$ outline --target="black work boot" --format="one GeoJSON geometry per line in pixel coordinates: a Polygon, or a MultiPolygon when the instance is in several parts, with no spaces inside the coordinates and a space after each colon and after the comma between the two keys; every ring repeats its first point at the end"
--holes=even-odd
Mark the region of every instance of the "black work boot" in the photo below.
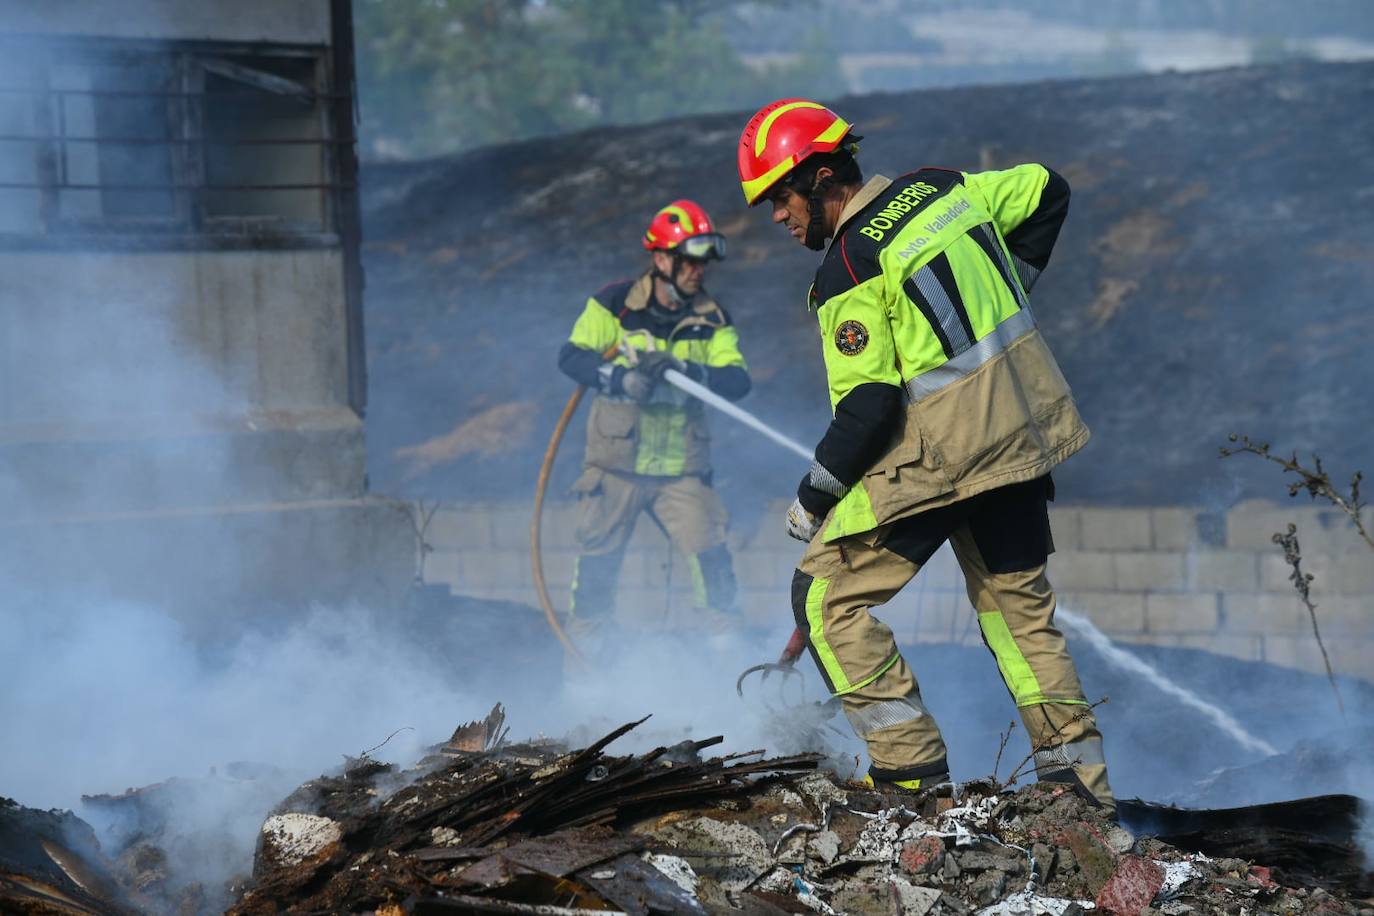
{"type": "MultiPolygon", "coordinates": [[[[902,780],[876,780],[869,774],[862,779],[863,784],[870,787],[881,801],[881,807],[889,808],[896,807],[909,808],[924,816],[933,816],[939,807],[938,799],[952,797],[955,788],[947,771],[934,775],[902,780]]],[[[865,806],[861,804],[855,806],[861,810],[865,806]]]]}
{"type": "Polygon", "coordinates": [[[889,793],[902,793],[913,794],[933,788],[942,784],[952,784],[950,774],[946,771],[939,774],[914,779],[900,780],[876,780],[870,775],[865,775],[862,782],[880,792],[889,793]]]}

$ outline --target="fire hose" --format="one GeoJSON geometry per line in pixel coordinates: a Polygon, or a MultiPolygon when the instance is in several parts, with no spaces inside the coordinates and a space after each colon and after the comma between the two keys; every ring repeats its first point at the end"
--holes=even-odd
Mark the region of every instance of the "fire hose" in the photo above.
{"type": "MultiPolygon", "coordinates": [[[[568,654],[581,664],[585,665],[586,661],[560,624],[551,603],[543,570],[541,542],[542,510],[553,465],[566,430],[587,390],[587,386],[579,385],[569,397],[557,421],[546,450],[538,477],[530,529],[532,572],[537,595],[549,626],[568,654]]],[[[600,354],[603,360],[612,358],[620,348],[619,341],[600,354]]]]}
{"type": "Polygon", "coordinates": [[[579,385],[570,396],[559,417],[544,456],[537,482],[530,531],[532,570],[537,595],[549,626],[568,654],[581,664],[585,664],[585,660],[561,626],[550,601],[543,569],[541,543],[542,510],[551,471],[561,441],[568,425],[587,389],[579,385]]]}
{"type": "MultiPolygon", "coordinates": [[[[549,596],[543,569],[541,542],[542,512],[553,465],[566,430],[588,388],[580,385],[570,396],[557,421],[544,456],[537,482],[530,531],[532,571],[537,595],[548,624],[569,655],[582,665],[587,663],[560,623],[549,596]]],[[[809,462],[814,459],[811,451],[764,423],[756,417],[675,369],[667,369],[661,377],[675,387],[735,419],[809,462]]],[[[742,696],[742,683],[750,674],[761,672],[765,678],[771,670],[790,670],[804,649],[804,642],[799,631],[794,631],[779,661],[751,667],[741,675],[736,686],[742,696]]],[[[603,360],[613,357],[619,349],[618,344],[607,349],[602,355],[603,360]]]]}

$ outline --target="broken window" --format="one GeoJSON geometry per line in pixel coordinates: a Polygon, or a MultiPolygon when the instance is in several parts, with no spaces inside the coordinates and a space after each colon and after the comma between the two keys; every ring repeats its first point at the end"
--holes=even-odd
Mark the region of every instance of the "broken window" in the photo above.
{"type": "Polygon", "coordinates": [[[325,149],[324,116],[316,92],[319,62],[314,58],[256,57],[207,58],[198,62],[204,70],[204,156],[206,183],[205,216],[212,219],[272,220],[320,230],[324,215],[325,149]]]}
{"type": "Polygon", "coordinates": [[[275,236],[330,233],[340,144],[333,137],[327,63],[321,49],[256,46],[158,45],[111,41],[24,47],[0,41],[0,234],[158,233],[275,236]]]}

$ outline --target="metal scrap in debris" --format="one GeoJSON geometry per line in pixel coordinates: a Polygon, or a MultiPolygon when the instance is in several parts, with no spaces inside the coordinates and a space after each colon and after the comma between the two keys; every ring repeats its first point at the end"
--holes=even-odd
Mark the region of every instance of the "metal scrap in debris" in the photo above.
{"type": "Polygon", "coordinates": [[[485,719],[472,721],[459,726],[441,749],[440,753],[449,756],[466,753],[479,753],[493,750],[504,743],[509,733],[509,728],[504,727],[505,713],[502,704],[498,702],[485,719]]]}

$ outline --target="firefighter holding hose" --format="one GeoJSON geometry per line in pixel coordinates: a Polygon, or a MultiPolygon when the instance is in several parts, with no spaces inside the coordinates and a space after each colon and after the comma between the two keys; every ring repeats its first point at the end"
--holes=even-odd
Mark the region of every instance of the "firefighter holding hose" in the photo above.
{"type": "Polygon", "coordinates": [[[1052,546],[1046,507],[1054,492],[1049,471],[1087,442],[1088,430],[1031,313],[1027,293],[1047,263],[1068,208],[1069,188],[1063,177],[1037,163],[978,174],[924,167],[893,180],[877,175],[865,183],[855,156],[859,138],[843,118],[817,102],[785,98],[760,109],[743,130],[737,155],[747,204],[762,204],[800,245],[825,253],[809,297],[819,328],[833,417],[786,518],[787,533],[808,543],[791,585],[797,628],[827,684],[870,753],[869,782],[895,791],[914,790],[949,780],[945,742],[889,629],[870,612],[896,594],[948,539],[961,566],[982,633],[1030,735],[1039,779],[1068,782],[1106,807],[1115,808],[1098,731],[1062,634],[1054,625],[1055,596],[1044,571],[1052,546]]]}
{"type": "Polygon", "coordinates": [[[573,488],[579,499],[577,538],[581,549],[574,568],[568,630],[592,647],[605,636],[626,544],[640,513],[648,513],[686,558],[694,587],[695,625],[707,631],[727,629],[738,616],[735,575],[726,542],[727,514],[712,486],[708,431],[702,403],[662,379],[671,368],[733,402],[748,393],[751,382],[730,317],[702,285],[709,262],[725,258],[725,241],[701,206],[689,200],[676,200],[655,213],[642,240],[651,260],[646,270],[633,280],[611,284],[589,298],[558,358],[560,370],[595,394],[588,421],[584,469],[573,488]]]}

